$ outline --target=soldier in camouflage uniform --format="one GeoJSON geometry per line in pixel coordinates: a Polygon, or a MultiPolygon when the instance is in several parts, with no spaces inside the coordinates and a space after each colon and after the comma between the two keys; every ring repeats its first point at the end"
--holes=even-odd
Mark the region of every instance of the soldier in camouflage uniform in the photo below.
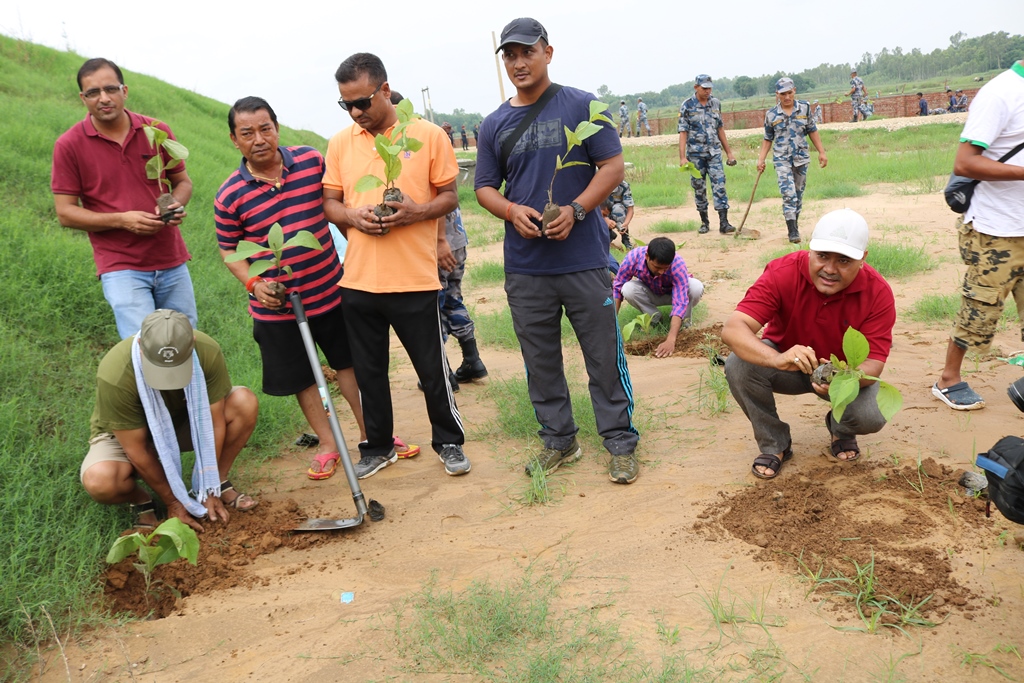
{"type": "Polygon", "coordinates": [[[865,109],[866,91],[863,80],[857,76],[857,71],[855,69],[851,71],[850,90],[847,94],[851,97],[851,101],[853,116],[852,122],[857,122],[860,115],[860,120],[865,120],[869,114],[865,109]]]}
{"type": "Polygon", "coordinates": [[[628,137],[631,137],[631,133],[632,129],[630,124],[629,111],[625,102],[621,100],[620,104],[619,113],[620,121],[618,133],[621,139],[624,129],[628,137]]]}
{"type": "Polygon", "coordinates": [[[647,136],[651,137],[651,129],[648,120],[648,106],[643,102],[642,98],[638,98],[637,103],[638,116],[636,133],[637,137],[641,137],[641,128],[645,127],[647,132],[647,136]]]}
{"type": "Polygon", "coordinates": [[[622,246],[628,250],[633,247],[629,235],[629,226],[634,214],[634,202],[632,197],[630,184],[624,179],[612,192],[609,198],[609,217],[615,222],[615,228],[621,236],[622,246]]]}
{"type": "Polygon", "coordinates": [[[728,198],[726,193],[725,176],[721,158],[722,148],[726,153],[728,166],[734,166],[736,162],[727,140],[718,102],[711,94],[713,84],[709,75],[701,74],[695,80],[695,94],[681,104],[678,122],[680,166],[687,161],[694,163],[700,173],[700,178],[691,177],[691,185],[694,191],[696,207],[701,217],[700,234],[709,233],[708,204],[706,192],[706,178],[710,177],[714,204],[720,218],[720,233],[729,234],[736,231],[728,222],[728,198]]]}
{"type": "Polygon", "coordinates": [[[441,314],[442,334],[446,340],[449,333],[458,340],[463,354],[463,364],[453,372],[457,383],[466,383],[487,377],[488,373],[480,358],[475,337],[475,326],[463,301],[461,285],[465,272],[466,252],[468,241],[462,222],[460,209],[457,207],[440,220],[445,220],[445,241],[448,247],[438,242],[438,273],[442,288],[439,293],[439,306],[441,314]]]}
{"type": "Polygon", "coordinates": [[[813,118],[815,124],[819,124],[823,123],[823,115],[822,108],[818,100],[814,100],[813,105],[814,103],[813,118]]]}
{"type": "Polygon", "coordinates": [[[818,152],[819,166],[823,169],[827,164],[827,157],[811,112],[811,106],[806,100],[796,100],[796,89],[792,79],[784,77],[777,80],[776,89],[779,104],[765,113],[764,135],[757,164],[758,173],[764,172],[766,158],[769,148],[773,149],[773,161],[783,202],[783,212],[788,231],[788,238],[791,243],[801,242],[798,223],[810,160],[807,142],[808,136],[818,152]]]}

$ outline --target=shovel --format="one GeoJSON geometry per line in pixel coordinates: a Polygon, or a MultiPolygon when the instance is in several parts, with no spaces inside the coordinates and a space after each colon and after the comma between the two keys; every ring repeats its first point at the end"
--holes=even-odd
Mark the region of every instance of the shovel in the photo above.
{"type": "Polygon", "coordinates": [[[752,205],[758,184],[763,171],[759,171],[755,180],[751,196],[740,224],[735,233],[733,238],[741,238],[755,240],[761,237],[760,231],[753,229],[744,230],[744,225],[752,205]]]}
{"type": "Polygon", "coordinates": [[[298,324],[308,358],[322,399],[328,414],[330,426],[353,497],[357,513],[356,517],[341,519],[316,518],[307,520],[294,529],[298,531],[317,531],[343,529],[359,526],[367,515],[374,521],[379,521],[384,518],[384,507],[375,500],[365,501],[356,476],[338,420],[334,404],[331,399],[303,306],[298,292],[293,291],[289,296],[290,302],[298,324]]]}

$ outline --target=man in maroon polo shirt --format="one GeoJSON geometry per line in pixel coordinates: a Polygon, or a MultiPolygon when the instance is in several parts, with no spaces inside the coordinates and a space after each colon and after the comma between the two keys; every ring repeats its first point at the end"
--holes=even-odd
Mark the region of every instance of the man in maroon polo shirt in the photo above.
{"type": "MultiPolygon", "coordinates": [[[[896,314],[893,292],[881,275],[865,262],[869,232],[865,219],[848,208],[823,215],[813,231],[808,251],[798,251],[770,262],[724,325],[722,339],[732,350],[724,368],[732,394],[750,421],[761,454],[754,460],[751,473],[760,478],[773,479],[792,454],[790,427],[778,417],[774,395],[814,393],[827,401],[828,385],[814,384],[809,375],[832,354],[845,361],[841,340],[849,326],[865,334],[870,348],[867,359],[859,366],[869,376],[880,377],[889,353],[896,314]],[[762,338],[755,336],[764,327],[762,338]]],[[[877,405],[878,382],[862,380],[860,394],[846,409],[838,423],[829,412],[824,421],[831,436],[831,453],[837,460],[850,462],[861,456],[855,436],[879,432],[886,422],[877,405]]]]}
{"type": "MultiPolygon", "coordinates": [[[[142,128],[153,119],[125,110],[128,89],[118,66],[109,60],[98,58],[87,60],[77,73],[79,95],[89,114],[63,134],[55,143],[51,186],[60,225],[88,232],[104,294],[113,310],[121,339],[138,332],[145,317],[157,309],[173,309],[185,314],[194,328],[198,323],[192,284],[186,264],[190,257],[179,230],[193,188],[183,162],[177,163],[164,153],[172,194],[177,201],[168,208],[180,210],[167,221],[161,220],[156,198],[165,191],[158,181],[147,179],[145,164],[155,153],[142,128]]],[[[174,139],[168,127],[160,123],[160,127],[174,139]]]]}

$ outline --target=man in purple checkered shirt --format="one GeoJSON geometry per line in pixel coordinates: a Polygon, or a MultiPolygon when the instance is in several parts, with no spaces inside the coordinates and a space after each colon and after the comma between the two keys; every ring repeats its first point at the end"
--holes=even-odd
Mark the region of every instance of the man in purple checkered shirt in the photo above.
{"type": "Polygon", "coordinates": [[[623,260],[613,283],[613,294],[617,312],[624,299],[643,313],[650,315],[652,324],[658,324],[664,316],[657,306],[671,305],[669,330],[665,341],[656,348],[654,355],[659,358],[669,357],[674,351],[676,339],[684,319],[688,317],[702,296],[704,288],[700,281],[689,276],[684,260],[675,253],[675,245],[670,239],[663,237],[652,239],[648,246],[632,249],[623,260]]]}

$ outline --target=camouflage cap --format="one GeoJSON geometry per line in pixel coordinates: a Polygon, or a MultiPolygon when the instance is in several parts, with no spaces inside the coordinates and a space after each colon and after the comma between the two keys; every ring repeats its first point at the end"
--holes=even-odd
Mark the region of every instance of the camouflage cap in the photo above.
{"type": "Polygon", "coordinates": [[[537,20],[526,17],[515,19],[507,24],[502,31],[499,46],[496,52],[501,51],[507,44],[512,43],[527,45],[533,45],[543,38],[545,42],[549,42],[546,30],[537,20]]]}
{"type": "Polygon", "coordinates": [[[713,87],[713,83],[711,77],[706,74],[699,74],[695,79],[695,85],[702,87],[709,88],[713,87]]]}
{"type": "Polygon", "coordinates": [[[778,79],[775,89],[777,93],[782,93],[787,92],[791,90],[795,90],[795,85],[793,79],[786,77],[778,79]]]}

